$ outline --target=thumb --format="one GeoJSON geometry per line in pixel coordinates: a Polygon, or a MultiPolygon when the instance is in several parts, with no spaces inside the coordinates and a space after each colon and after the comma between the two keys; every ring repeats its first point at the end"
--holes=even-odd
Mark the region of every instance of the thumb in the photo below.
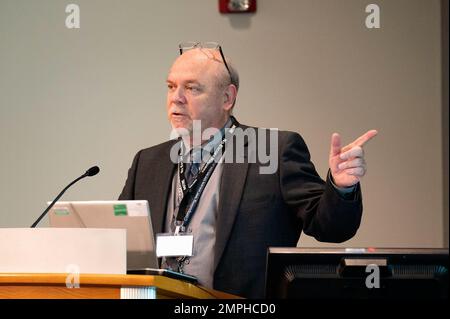
{"type": "Polygon", "coordinates": [[[339,154],[341,150],[341,138],[339,134],[337,133],[333,133],[331,139],[330,158],[339,154]]]}

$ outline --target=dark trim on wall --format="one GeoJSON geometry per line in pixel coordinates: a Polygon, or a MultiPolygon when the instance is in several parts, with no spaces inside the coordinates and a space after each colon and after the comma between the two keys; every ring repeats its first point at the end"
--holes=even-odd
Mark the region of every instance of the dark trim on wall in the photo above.
{"type": "Polygon", "coordinates": [[[443,246],[447,248],[449,247],[449,39],[449,0],[441,0],[441,34],[442,84],[442,128],[443,158],[443,215],[444,241],[443,246]]]}

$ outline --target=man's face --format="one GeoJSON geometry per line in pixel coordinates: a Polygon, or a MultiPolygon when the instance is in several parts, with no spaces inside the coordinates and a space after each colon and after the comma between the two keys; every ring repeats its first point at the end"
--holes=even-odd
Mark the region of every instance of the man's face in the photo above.
{"type": "Polygon", "coordinates": [[[221,128],[225,123],[228,117],[228,112],[231,108],[231,104],[227,100],[226,88],[219,84],[224,72],[224,65],[214,60],[215,52],[207,50],[194,49],[184,53],[175,61],[170,70],[167,80],[168,89],[167,98],[167,105],[168,117],[174,129],[184,128],[192,132],[193,120],[201,120],[201,124],[202,130],[212,127],[221,128]]]}

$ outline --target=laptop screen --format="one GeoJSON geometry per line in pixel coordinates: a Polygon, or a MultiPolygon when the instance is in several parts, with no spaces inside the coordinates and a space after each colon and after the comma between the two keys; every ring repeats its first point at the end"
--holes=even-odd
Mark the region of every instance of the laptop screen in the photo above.
{"type": "Polygon", "coordinates": [[[127,233],[127,269],[154,268],[158,268],[158,261],[156,256],[153,229],[151,222],[149,206],[148,202],[144,200],[132,200],[128,201],[61,201],[56,203],[49,212],[50,227],[69,228],[113,228],[126,229],[127,233]]]}

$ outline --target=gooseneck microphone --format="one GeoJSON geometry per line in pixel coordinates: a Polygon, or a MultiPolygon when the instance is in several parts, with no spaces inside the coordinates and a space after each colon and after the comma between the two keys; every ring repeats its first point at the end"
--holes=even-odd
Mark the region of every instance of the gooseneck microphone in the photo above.
{"type": "Polygon", "coordinates": [[[100,170],[98,166],[94,166],[90,168],[85,172],[85,173],[73,181],[63,189],[53,201],[45,210],[39,217],[31,226],[31,228],[35,228],[40,221],[54,205],[58,200],[64,193],[64,192],[74,184],[83,178],[93,176],[99,173],[100,170]]]}

